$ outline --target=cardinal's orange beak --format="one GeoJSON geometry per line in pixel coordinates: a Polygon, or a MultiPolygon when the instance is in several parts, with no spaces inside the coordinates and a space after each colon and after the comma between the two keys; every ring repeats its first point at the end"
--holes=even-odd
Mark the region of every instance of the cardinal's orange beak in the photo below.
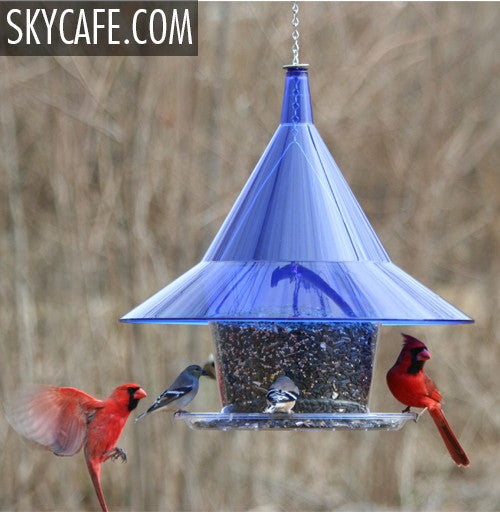
{"type": "Polygon", "coordinates": [[[425,361],[431,358],[430,353],[425,349],[422,350],[422,351],[418,353],[417,357],[417,361],[425,361]]]}
{"type": "Polygon", "coordinates": [[[134,399],[138,399],[139,400],[147,396],[146,392],[141,388],[140,388],[134,393],[133,397],[134,399]]]}

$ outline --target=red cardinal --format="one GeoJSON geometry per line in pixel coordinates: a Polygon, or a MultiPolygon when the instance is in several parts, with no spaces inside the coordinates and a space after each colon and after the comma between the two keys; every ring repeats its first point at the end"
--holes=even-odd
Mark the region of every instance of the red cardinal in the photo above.
{"type": "Polygon", "coordinates": [[[454,434],[441,409],[441,402],[442,398],[435,384],[424,371],[423,367],[426,360],[430,359],[430,355],[425,344],[410,335],[402,334],[404,338],[403,348],[395,364],[387,373],[387,383],[390,390],[396,399],[408,407],[402,412],[409,412],[410,407],[414,407],[428,409],[439,431],[452,458],[457,465],[469,466],[469,460],[454,434]]]}
{"type": "Polygon", "coordinates": [[[137,384],[125,384],[116,388],[109,397],[101,401],[75,388],[47,386],[35,387],[20,393],[8,414],[9,421],[16,431],[28,439],[36,442],[60,456],[71,456],[78,452],[83,445],[87,466],[103,511],[108,512],[100,483],[100,474],[101,464],[109,458],[126,460],[126,453],[116,445],[130,412],[136,408],[138,401],[146,396],[146,392],[137,384]]]}

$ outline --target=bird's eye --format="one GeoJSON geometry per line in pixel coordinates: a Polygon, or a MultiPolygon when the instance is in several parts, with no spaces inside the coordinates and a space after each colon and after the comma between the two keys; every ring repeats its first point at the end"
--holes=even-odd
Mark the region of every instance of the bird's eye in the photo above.
{"type": "Polygon", "coordinates": [[[412,357],[412,358],[416,358],[422,351],[426,350],[426,347],[424,346],[417,346],[419,347],[414,347],[411,349],[410,350],[412,357]]]}
{"type": "Polygon", "coordinates": [[[132,395],[140,388],[128,387],[127,387],[127,392],[131,395],[132,395]]]}
{"type": "Polygon", "coordinates": [[[416,357],[423,349],[423,347],[413,347],[410,351],[412,355],[412,358],[416,357]]]}

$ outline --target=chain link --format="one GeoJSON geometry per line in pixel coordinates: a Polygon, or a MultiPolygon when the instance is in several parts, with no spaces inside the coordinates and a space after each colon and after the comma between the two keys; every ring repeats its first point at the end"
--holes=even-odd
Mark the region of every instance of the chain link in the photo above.
{"type": "Polygon", "coordinates": [[[292,34],[292,38],[294,42],[292,46],[293,59],[292,64],[295,66],[299,64],[299,46],[298,42],[299,36],[299,32],[297,28],[299,24],[299,19],[297,15],[299,10],[297,2],[293,0],[292,5],[292,11],[293,15],[291,24],[294,28],[292,34]]]}

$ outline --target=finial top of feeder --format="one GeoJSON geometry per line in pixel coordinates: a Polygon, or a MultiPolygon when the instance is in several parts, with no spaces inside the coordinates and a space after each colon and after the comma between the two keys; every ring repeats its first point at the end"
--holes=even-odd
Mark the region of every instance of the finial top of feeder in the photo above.
{"type": "Polygon", "coordinates": [[[302,69],[306,70],[309,68],[309,64],[303,64],[297,63],[299,64],[294,64],[282,65],[283,69],[287,70],[292,69],[302,69]]]}

